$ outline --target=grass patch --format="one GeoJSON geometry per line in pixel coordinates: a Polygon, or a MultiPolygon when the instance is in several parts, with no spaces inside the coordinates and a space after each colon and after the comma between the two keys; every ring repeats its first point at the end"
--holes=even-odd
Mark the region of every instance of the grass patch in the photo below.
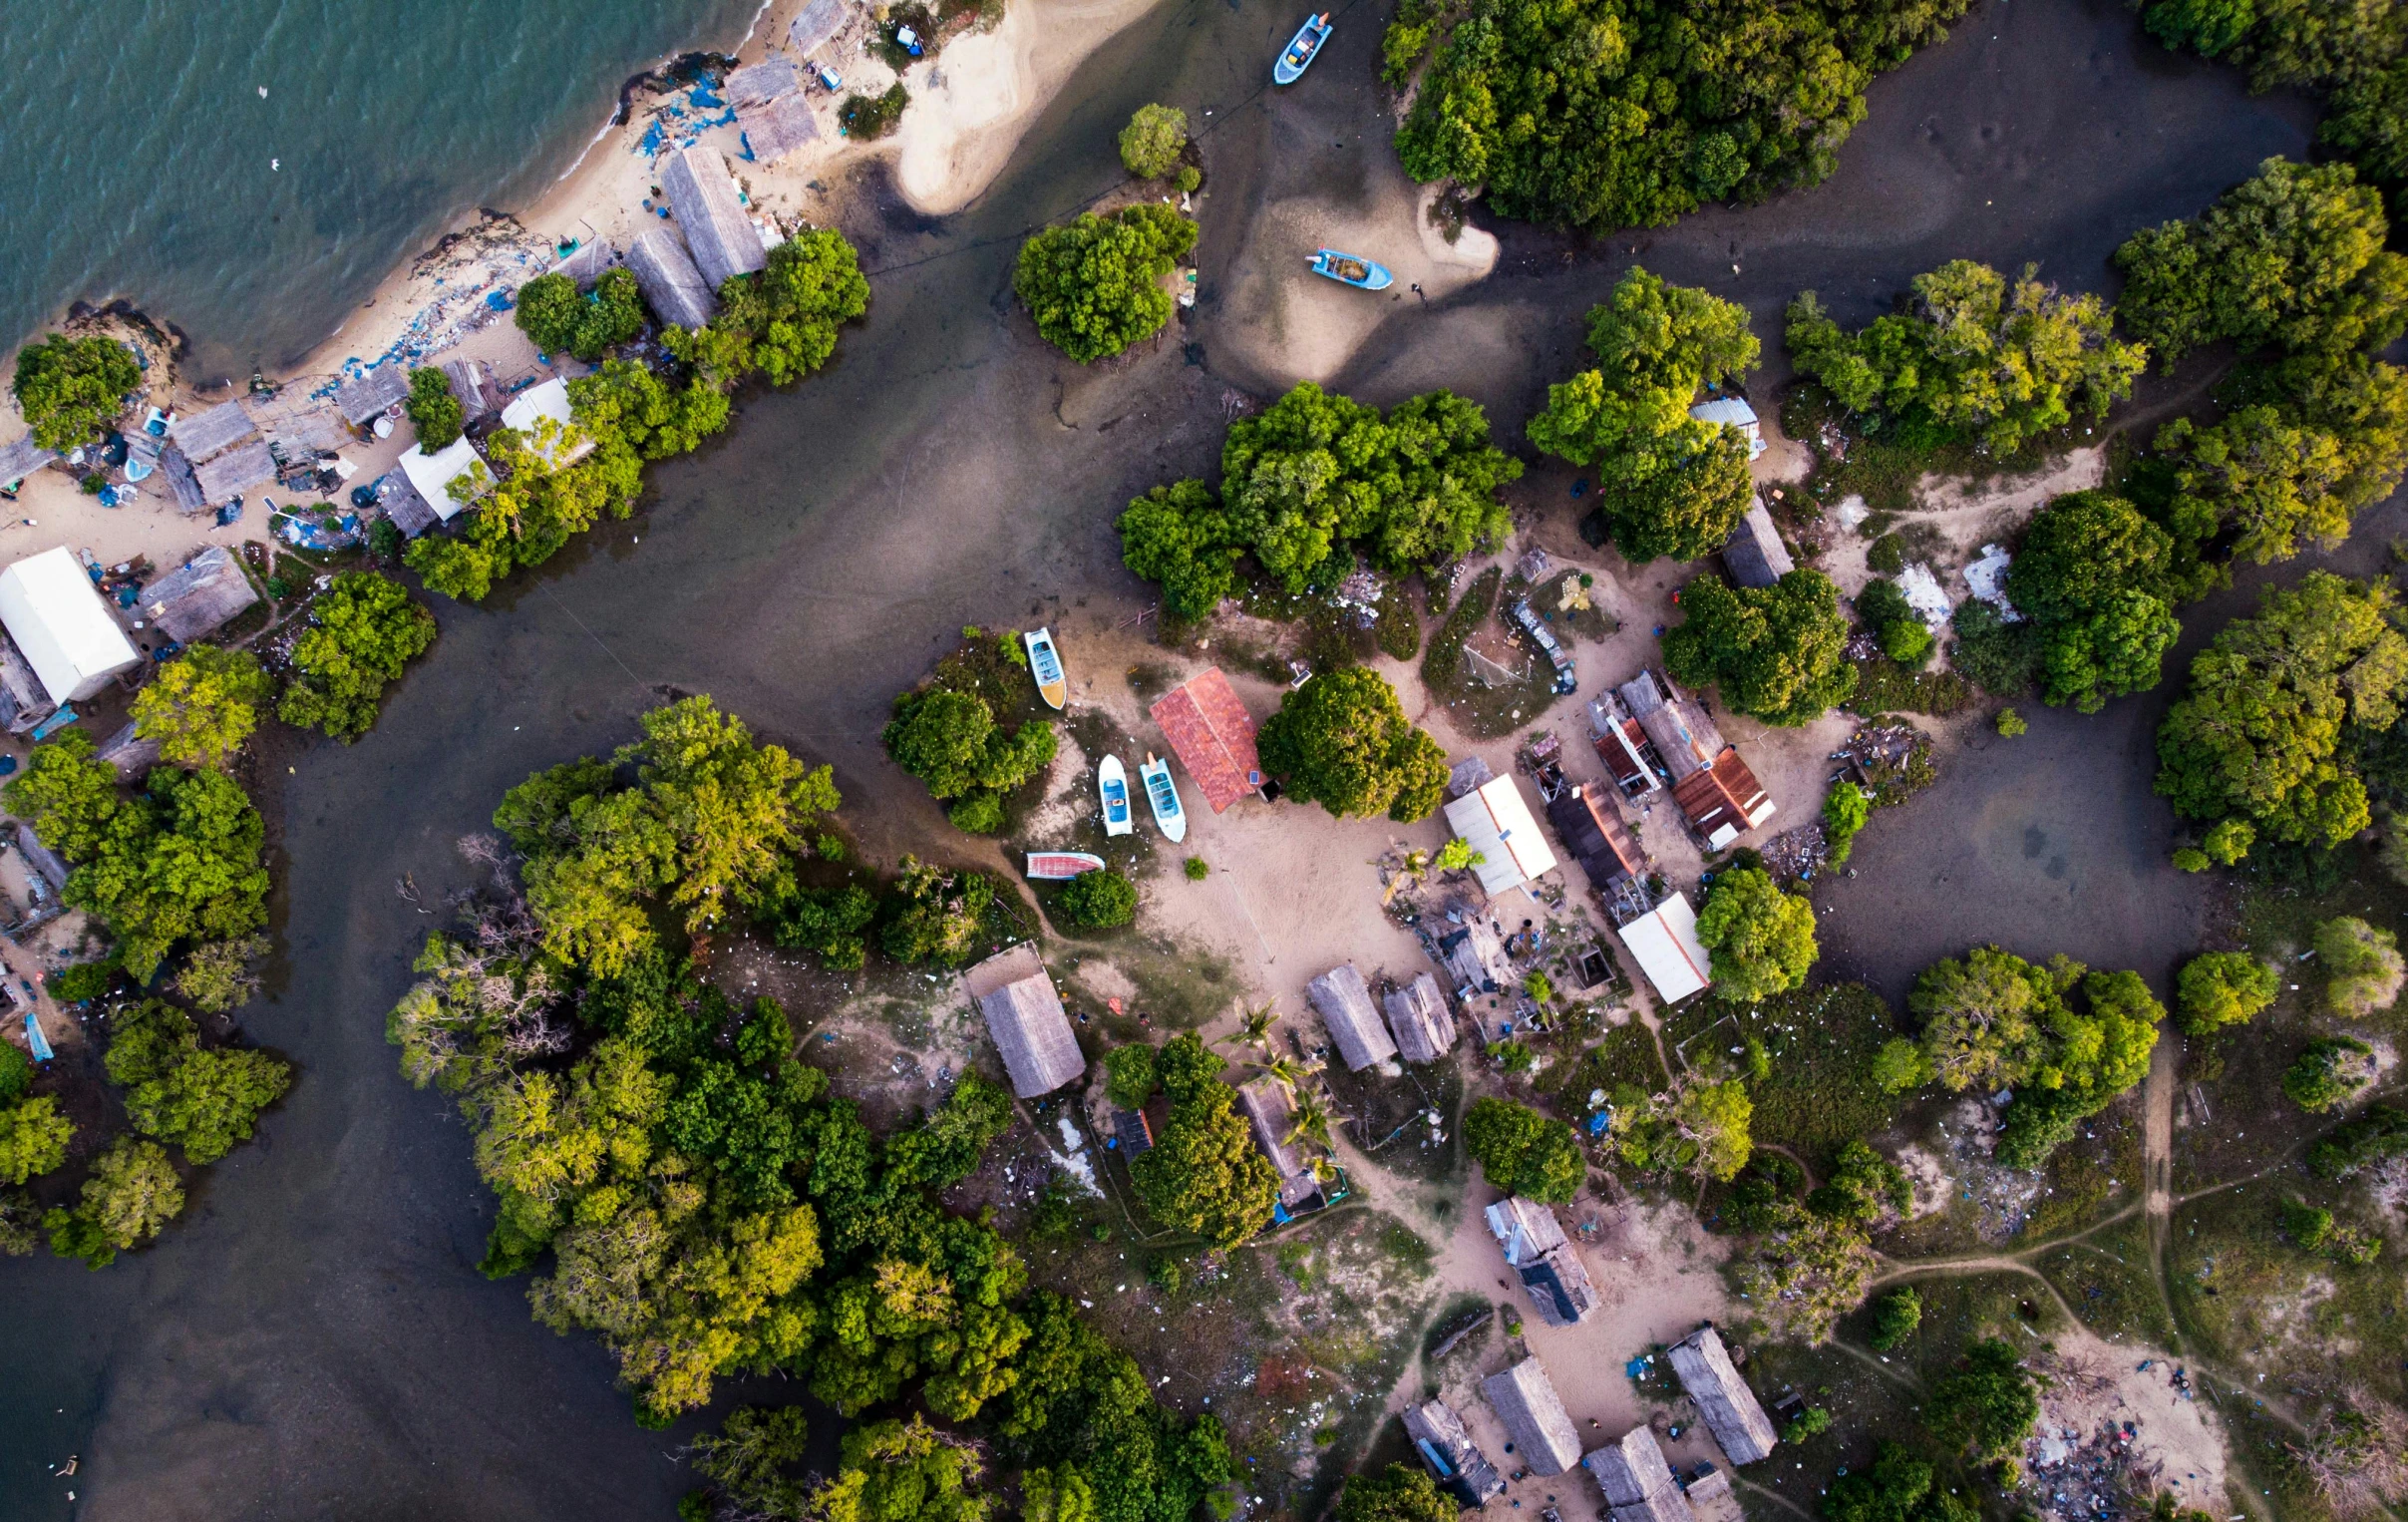
{"type": "Polygon", "coordinates": [[[1707,998],[1676,1012],[1665,1028],[1666,1045],[1686,1052],[1685,1061],[1702,1066],[1717,1058],[1745,1072],[1748,1041],[1760,1041],[1771,1064],[1769,1077],[1747,1084],[1755,1109],[1751,1130],[1756,1141],[1787,1148],[1819,1172],[1845,1144],[1888,1130],[1896,1115],[1896,1103],[1871,1080],[1873,1057],[1883,1043],[1897,1034],[1892,1013],[1880,996],[1860,983],[1806,988],[1742,1008],[1707,998]]]}
{"type": "Polygon", "coordinates": [[[2076,1230],[2141,1198],[2144,1186],[2143,1092],[2137,1089],[2114,1101],[2108,1108],[2084,1121],[2075,1137],[2052,1153],[2044,1169],[2048,1188],[2033,1205],[2020,1234],[2023,1241],[2034,1244],[2076,1230]]]}
{"type": "Polygon", "coordinates": [[[857,141],[873,141],[885,135],[895,127],[909,102],[909,96],[904,86],[899,81],[880,96],[848,95],[840,109],[839,118],[843,135],[857,141]]]}
{"type": "Polygon", "coordinates": [[[1634,1018],[1621,1025],[1608,1028],[1598,1042],[1582,1053],[1576,1062],[1555,1062],[1538,1077],[1536,1086],[1544,1092],[1567,1095],[1569,1104],[1584,1112],[1588,1093],[1599,1088],[1610,1094],[1620,1088],[1633,1088],[1649,1094],[1663,1091],[1671,1085],[1650,1031],[1634,1018]]]}
{"type": "Polygon", "coordinates": [[[1916,507],[1915,488],[1924,476],[1973,480],[2030,472],[2081,442],[2070,428],[2028,439],[2016,453],[2001,459],[1966,441],[1926,447],[1896,441],[1841,407],[1820,384],[1802,379],[1783,393],[1780,410],[1784,435],[1807,445],[1817,461],[1802,490],[1816,504],[1834,504],[1853,494],[1878,513],[1905,513],[1916,507]]]}
{"type": "Polygon", "coordinates": [[[1979,697],[1972,684],[1949,669],[1909,671],[1886,655],[1877,655],[1854,662],[1859,674],[1858,692],[1848,707],[1859,713],[1912,712],[1938,716],[1952,715],[1972,705],[1979,697]]]}
{"type": "Polygon", "coordinates": [[[1385,585],[1378,603],[1374,633],[1378,649],[1397,660],[1410,660],[1419,653],[1421,642],[1421,625],[1411,606],[1411,600],[1402,585],[1391,581],[1385,585]]]}
{"type": "Polygon", "coordinates": [[[1496,612],[1505,583],[1503,569],[1492,567],[1479,575],[1429,643],[1422,670],[1425,687],[1448,708],[1454,724],[1477,738],[1503,738],[1536,719],[1553,702],[1551,666],[1545,660],[1529,658],[1526,677],[1511,685],[1488,687],[1471,679],[1465,655],[1466,645],[1496,612]]]}
{"type": "Polygon", "coordinates": [[[2169,1346],[2175,1330],[2166,1304],[2153,1276],[2146,1222],[2139,1215],[2079,1240],[2045,1251],[2031,1260],[2086,1325],[2104,1336],[2129,1336],[2159,1346],[2169,1346]]]}

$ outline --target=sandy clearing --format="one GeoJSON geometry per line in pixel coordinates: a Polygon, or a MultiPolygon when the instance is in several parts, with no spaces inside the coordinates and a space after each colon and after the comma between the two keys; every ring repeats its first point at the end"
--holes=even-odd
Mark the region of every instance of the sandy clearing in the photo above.
{"type": "Polygon", "coordinates": [[[2208,1401],[2189,1398],[2171,1382],[2179,1361],[2146,1346],[2107,1342],[2079,1325],[2054,1334],[2053,1351],[2030,1360],[2048,1381],[2041,1394],[2042,1415],[2024,1456],[2030,1499],[2043,1516],[2070,1518],[2096,1514],[2086,1500],[2098,1488],[2089,1475],[2107,1456],[2118,1456],[2127,1475],[2151,1479],[2184,1505],[2222,1514],[2228,1498],[2226,1441],[2222,1422],[2208,1401]],[[2136,1427],[2127,1442],[2115,1444],[2125,1420],[2136,1427]]]}
{"type": "Polygon", "coordinates": [[[947,44],[938,59],[905,75],[913,99],[897,130],[896,181],[901,193],[918,211],[946,215],[972,202],[1002,170],[1031,123],[1088,55],[1156,4],[1158,0],[1015,0],[993,31],[965,36],[947,44]]]}

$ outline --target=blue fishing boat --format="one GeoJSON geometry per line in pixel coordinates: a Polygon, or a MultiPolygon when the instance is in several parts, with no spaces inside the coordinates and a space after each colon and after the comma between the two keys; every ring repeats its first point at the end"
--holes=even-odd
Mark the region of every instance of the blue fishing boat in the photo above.
{"type": "Polygon", "coordinates": [[[1031,672],[1043,700],[1058,711],[1064,707],[1068,696],[1065,673],[1049,628],[1041,628],[1023,635],[1030,662],[1031,672]]]}
{"type": "Polygon", "coordinates": [[[1134,826],[1125,770],[1117,756],[1106,755],[1098,767],[1099,789],[1103,805],[1105,830],[1108,836],[1122,836],[1132,834],[1134,826]]]}
{"type": "Polygon", "coordinates": [[[1147,793],[1155,820],[1165,836],[1174,843],[1183,842],[1187,829],[1187,818],[1167,762],[1150,755],[1138,774],[1147,793]]]}
{"type": "Polygon", "coordinates": [[[1282,86],[1292,84],[1300,78],[1332,31],[1328,12],[1307,18],[1274,66],[1274,83],[1282,86]]]}
{"type": "Polygon", "coordinates": [[[1311,271],[1325,277],[1357,288],[1375,291],[1388,288],[1394,281],[1393,272],[1376,262],[1329,248],[1320,248],[1308,262],[1311,271]]]}

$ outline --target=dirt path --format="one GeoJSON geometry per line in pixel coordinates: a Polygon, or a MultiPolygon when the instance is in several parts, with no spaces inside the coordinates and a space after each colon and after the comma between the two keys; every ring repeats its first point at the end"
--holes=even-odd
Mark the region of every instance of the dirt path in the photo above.
{"type": "Polygon", "coordinates": [[[2145,1089],[2144,1172],[2146,1183],[2146,1201],[2153,1252],[2153,1271],[2163,1289],[2163,1250],[2173,1202],[2170,1184],[2174,1105],[2179,1061],[2177,1043],[2170,1032],[2163,1034],[2154,1049],[2145,1089]]]}

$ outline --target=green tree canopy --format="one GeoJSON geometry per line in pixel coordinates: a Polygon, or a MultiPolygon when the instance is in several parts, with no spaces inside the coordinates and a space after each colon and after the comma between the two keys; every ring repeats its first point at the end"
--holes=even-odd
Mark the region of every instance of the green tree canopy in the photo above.
{"type": "Polygon", "coordinates": [[[1071,924],[1086,929],[1108,929],[1128,925],[1134,920],[1139,905],[1136,887],[1120,873],[1107,869],[1082,874],[1065,885],[1056,902],[1071,924]]]}
{"type": "Polygon", "coordinates": [[[1681,1094],[1673,1112],[1683,1138],[1696,1145],[1695,1168],[1704,1177],[1725,1183],[1738,1176],[1754,1153],[1751,1132],[1753,1104],[1742,1081],[1732,1079],[1717,1083],[1693,1084],[1681,1094]]]}
{"type": "Polygon", "coordinates": [[[1718,874],[1696,923],[1699,941],[1708,949],[1717,996],[1736,1002],[1755,1002],[1801,986],[1819,953],[1813,904],[1803,896],[1784,893],[1763,870],[1742,867],[1718,874]]]}
{"type": "Polygon", "coordinates": [[[1424,817],[1438,807],[1450,772],[1444,751],[1427,733],[1413,726],[1386,680],[1368,667],[1351,666],[1321,673],[1284,696],[1280,709],[1260,727],[1258,752],[1266,770],[1284,779],[1289,792],[1300,801],[1314,801],[1339,818],[1385,811],[1393,821],[1408,822],[1424,817]]]}
{"type": "Polygon", "coordinates": [[[1735,588],[1714,575],[1699,576],[1683,588],[1680,598],[1684,621],[1663,637],[1666,668],[1677,681],[1693,686],[1716,686],[1731,708],[1780,726],[1804,725],[1854,697],[1859,674],[1845,659],[1848,625],[1834,583],[1820,571],[1796,569],[1768,588],[1735,588]]]}
{"type": "Polygon", "coordinates": [[[1482,185],[1501,214],[1593,231],[1666,224],[1707,201],[1755,201],[1784,189],[1818,183],[1836,168],[1838,149],[1865,114],[1864,90],[1872,78],[1937,39],[1965,8],[1959,0],[1923,0],[1874,7],[1829,0],[1780,7],[1760,0],[1725,0],[1707,11],[1653,0],[1541,7],[1479,0],[1464,9],[1413,4],[1398,11],[1383,44],[1387,78],[1401,86],[1435,39],[1438,49],[1395,140],[1406,171],[1417,180],[1482,185]]]}
{"type": "Polygon", "coordinates": [[[725,308],[711,326],[721,333],[740,337],[749,350],[749,363],[774,386],[785,386],[815,373],[834,356],[842,326],[865,313],[871,292],[853,245],[834,228],[805,230],[770,250],[765,267],[754,275],[732,276],[720,293],[725,308]]]}
{"type": "Polygon", "coordinates": [[[2359,918],[2343,916],[2318,924],[2312,944],[2327,979],[2326,1003],[2335,1013],[2360,1019],[2395,1003],[2408,970],[2398,948],[2395,933],[2373,927],[2359,918]]]}
{"type": "Polygon", "coordinates": [[[2309,1113],[2326,1113],[2347,1105],[2372,1085],[2378,1071],[2371,1046],[2348,1036],[2319,1038],[2310,1042],[2281,1077],[2281,1087],[2286,1096],[2309,1113]]]}
{"type": "Polygon", "coordinates": [[[1951,1092],[2019,1086],[2044,1057],[2047,1033],[2063,1009],[2062,988],[2048,970],[1994,947],[1972,949],[1963,959],[1945,958],[1924,970],[1908,998],[1908,1010],[1923,1022],[1920,1039],[1934,1077],[1951,1092]]]}
{"type": "Polygon", "coordinates": [[[2189,692],[2173,705],[2159,729],[2157,791],[2185,818],[2211,822],[2237,815],[2253,822],[2262,838],[2333,847],[2371,822],[2366,790],[2353,766],[2350,734],[2386,731],[2397,721],[2408,682],[2408,642],[2393,624],[2394,595],[2385,583],[2361,585],[2323,571],[2310,571],[2292,587],[2266,587],[2258,614],[2232,623],[2192,661],[2189,692]]]}
{"type": "Polygon", "coordinates": [[[2177,978],[2177,1005],[2185,1032],[2204,1036],[2226,1025],[2243,1023],[2274,1001],[2280,984],[2273,966],[2244,952],[2219,951],[2201,954],[2185,964],[2177,978]]]}
{"type": "Polygon", "coordinates": [[[1238,588],[1237,567],[1245,551],[1234,524],[1205,483],[1192,479],[1157,487],[1133,501],[1117,521],[1126,566],[1135,575],[1160,584],[1166,609],[1176,617],[1191,621],[1203,619],[1238,588]]]}
{"type": "Polygon", "coordinates": [[[1115,355],[1160,331],[1170,320],[1175,304],[1162,282],[1197,242],[1197,226],[1166,205],[1141,201],[1108,216],[1087,212],[1074,222],[1035,234],[1022,246],[1015,271],[1014,290],[1031,311],[1040,336],[1083,365],[1115,355]]]}
{"type": "Polygon", "coordinates": [[[261,711],[273,695],[273,683],[250,652],[197,644],[159,668],[158,675],[137,694],[132,709],[138,737],[159,742],[161,759],[186,767],[224,767],[257,725],[261,711]]]}
{"type": "Polygon", "coordinates": [[[1122,162],[1130,174],[1140,179],[1157,180],[1169,174],[1177,165],[1188,140],[1186,113],[1180,109],[1157,104],[1140,107],[1119,135],[1118,146],[1122,162]]]}
{"type": "Polygon", "coordinates": [[[98,1157],[74,1208],[54,1208],[43,1218],[54,1252],[63,1257],[80,1257],[95,1271],[112,1264],[119,1252],[134,1250],[152,1239],[184,1208],[182,1183],[166,1153],[157,1143],[122,1136],[98,1157]]]}
{"type": "Polygon", "coordinates": [[[993,1510],[993,1500],[974,1489],[984,1467],[973,1445],[931,1427],[916,1414],[909,1421],[887,1420],[855,1428],[844,1435],[840,1471],[811,1497],[812,1514],[829,1522],[981,1522],[993,1510]]]}
{"type": "Polygon", "coordinates": [[[279,716],[296,727],[320,729],[330,737],[349,742],[374,724],[386,685],[399,678],[408,663],[430,647],[438,633],[435,619],[400,583],[370,571],[337,573],[328,589],[310,603],[310,623],[292,646],[292,674],[278,707],[279,716]]]}
{"type": "Polygon", "coordinates": [[[1856,1468],[1833,1480],[1822,1510],[1830,1522],[1978,1522],[1981,1512],[1936,1485],[1932,1468],[1899,1443],[1886,1440],[1880,1444],[1875,1461],[1869,1468],[1856,1468]]]}
{"type": "Polygon", "coordinates": [[[2117,250],[2113,260],[2127,280],[2120,307],[2126,321],[2169,369],[2191,348],[2230,340],[2245,350],[2266,346],[2331,353],[2381,348],[2408,327],[2408,260],[2385,249],[2388,227],[2380,194],[2348,163],[2304,166],[2277,157],[2263,162],[2254,178],[2227,192],[2199,216],[2140,231],[2117,250]]]}
{"type": "Polygon", "coordinates": [[[1160,1058],[1163,1083],[1171,1098],[1170,1115],[1154,1147],[1131,1165],[1133,1184],[1148,1213],[1165,1225],[1200,1235],[1217,1247],[1230,1248],[1251,1239],[1270,1223],[1280,1181],[1252,1139],[1250,1126],[1235,1109],[1235,1091],[1217,1079],[1220,1061],[1204,1050],[1201,1039],[1190,1031],[1167,1043],[1160,1058]]]}
{"type": "MultiPolygon", "coordinates": [[[[938,801],[984,797],[999,799],[1050,765],[1056,753],[1056,738],[1050,721],[1030,720],[1009,731],[996,723],[987,699],[978,693],[939,686],[916,689],[895,698],[894,715],[880,736],[891,758],[907,773],[923,781],[938,801]]],[[[991,830],[1001,825],[1000,808],[990,818],[977,820],[991,830]]],[[[956,825],[969,824],[957,811],[956,825]]]]}
{"type": "Polygon", "coordinates": [[[1893,1351],[1919,1329],[1923,1307],[1919,1294],[1910,1286],[1901,1286],[1884,1295],[1876,1304],[1874,1328],[1870,1341],[1879,1351],[1893,1351]]]}
{"type": "Polygon", "coordinates": [[[201,1165],[217,1160],[252,1134],[257,1114],[282,1097],[292,1082],[290,1065],[264,1052],[221,1047],[202,1048],[190,1017],[155,998],[120,1011],[113,1020],[106,1062],[111,1080],[126,1088],[127,1113],[136,1132],[181,1148],[188,1162],[201,1165]]]}
{"type": "Polygon", "coordinates": [[[1586,1179],[1586,1164],[1569,1125],[1517,1102],[1493,1097],[1476,1099],[1464,1118],[1466,1147],[1494,1186],[1505,1192],[1548,1203],[1569,1203],[1586,1179]]]}
{"type": "Polygon", "coordinates": [[[691,1460],[697,1475],[708,1483],[717,1496],[747,1515],[784,1519],[803,1517],[806,1499],[802,1485],[787,1472],[807,1457],[807,1420],[801,1408],[744,1405],[733,1409],[717,1431],[698,1435],[691,1446],[691,1460]]]}
{"type": "Polygon", "coordinates": [[[526,282],[516,291],[516,323],[541,353],[567,353],[588,364],[599,362],[611,348],[630,341],[642,331],[646,313],[633,272],[615,266],[601,273],[590,296],[580,292],[575,282],[565,273],[546,273],[526,282]]]}
{"type": "Polygon", "coordinates": [[[20,1187],[32,1179],[56,1170],[63,1165],[75,1129],[69,1118],[58,1111],[56,1098],[47,1095],[31,1098],[15,1097],[0,1108],[0,1183],[20,1187]]]}
{"type": "Polygon", "coordinates": [[[1787,343],[1801,372],[1817,380],[1848,410],[1894,421],[1896,437],[1928,447],[1952,441],[1976,442],[1997,455],[2013,454],[2028,440],[2082,418],[2097,419],[2129,392],[2147,360],[2147,348],[2112,338],[2113,309],[2093,294],[2068,296],[2039,281],[2032,266],[2011,284],[1993,268],[1958,259],[1914,279],[1911,311],[1881,317],[1861,333],[1849,335],[1830,317],[1811,290],[1789,307],[1787,343]]]}
{"type": "Polygon", "coordinates": [[[698,378],[674,388],[649,367],[625,360],[607,360],[593,372],[568,382],[573,418],[589,438],[620,441],[643,462],[689,453],[725,427],[731,413],[727,395],[698,378]]]}
{"type": "Polygon", "coordinates": [[[2102,492],[2082,492],[2054,499],[2036,515],[2009,571],[2007,596],[2038,625],[2045,700],[2095,713],[2109,697],[2153,688],[2161,678],[2163,655],[2181,632],[2171,607],[2177,594],[2174,539],[2125,501],[2102,492]]]}
{"type": "Polygon", "coordinates": [[[1424,1468],[1393,1462],[1378,1474],[1360,1473],[1346,1477],[1337,1507],[1337,1522],[1457,1522],[1462,1509],[1454,1499],[1441,1494],[1424,1468]]]}
{"type": "Polygon", "coordinates": [[[417,434],[419,446],[425,453],[432,454],[449,446],[462,437],[466,409],[453,392],[449,379],[441,369],[432,366],[411,369],[405,410],[417,434]]]}
{"type": "Polygon", "coordinates": [[[1578,465],[1596,465],[1602,513],[1622,551],[1633,560],[1701,558],[1725,544],[1753,496],[1746,440],[1733,429],[1691,418],[1689,410],[1702,387],[1735,381],[1756,365],[1759,349],[1744,308],[1700,289],[1672,286],[1636,265],[1618,283],[1610,299],[1588,313],[1588,344],[1599,364],[1549,388],[1549,405],[1527,428],[1534,446],[1578,465]]]}
{"type": "Polygon", "coordinates": [[[42,832],[75,867],[62,898],[107,922],[116,938],[118,953],[129,973],[146,981],[178,944],[241,938],[264,924],[269,877],[260,860],[265,828],[240,787],[221,773],[159,767],[150,774],[144,794],[127,801],[117,798],[114,767],[91,757],[89,741],[53,745],[48,765],[34,768],[7,792],[13,810],[59,826],[57,834],[42,832]]]}
{"type": "Polygon", "coordinates": [[[1936,1382],[1924,1404],[1924,1422],[1935,1434],[1967,1451],[1976,1462],[1984,1462],[2012,1455],[2030,1433],[2041,1413],[2033,1379],[2021,1366],[2013,1346],[1996,1338],[1987,1338],[1969,1345],[1959,1368],[1936,1382]]]}
{"type": "Polygon", "coordinates": [[[12,390],[37,446],[64,454],[100,438],[125,408],[127,396],[141,384],[142,369],[131,350],[116,339],[98,335],[75,338],[56,332],[41,342],[27,345],[18,352],[12,390]]]}

